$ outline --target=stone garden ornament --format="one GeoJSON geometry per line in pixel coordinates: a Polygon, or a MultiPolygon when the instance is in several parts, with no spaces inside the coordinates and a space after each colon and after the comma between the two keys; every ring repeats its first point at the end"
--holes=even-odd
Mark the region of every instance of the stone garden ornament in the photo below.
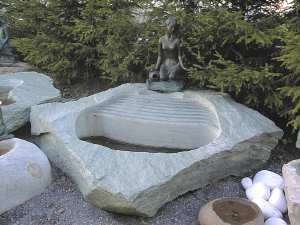
{"type": "Polygon", "coordinates": [[[21,204],[35,196],[41,194],[51,182],[51,168],[48,159],[38,147],[31,143],[17,138],[14,138],[0,142],[0,175],[1,179],[0,186],[0,215],[5,212],[21,204]]]}
{"type": "Polygon", "coordinates": [[[13,135],[9,135],[8,133],[5,125],[3,119],[1,107],[2,102],[0,100],[0,141],[5,140],[12,138],[13,138],[13,135]]]}
{"type": "Polygon", "coordinates": [[[166,20],[167,32],[164,36],[159,39],[158,56],[156,65],[154,70],[150,71],[149,76],[149,80],[147,81],[147,85],[148,89],[156,91],[169,92],[179,91],[183,89],[183,80],[184,72],[188,70],[184,66],[182,61],[181,46],[181,42],[178,36],[179,26],[175,17],[171,16],[166,20]]]}
{"type": "Polygon", "coordinates": [[[245,199],[237,198],[221,198],[210,202],[201,208],[199,215],[199,223],[202,225],[260,225],[264,225],[264,218],[261,211],[258,206],[251,202],[245,199]]]}

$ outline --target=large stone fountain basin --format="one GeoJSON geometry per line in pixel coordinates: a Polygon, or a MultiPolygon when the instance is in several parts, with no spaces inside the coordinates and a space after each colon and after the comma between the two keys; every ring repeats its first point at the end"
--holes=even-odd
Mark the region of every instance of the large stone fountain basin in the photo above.
{"type": "Polygon", "coordinates": [[[272,149],[276,146],[278,140],[282,135],[282,131],[271,121],[257,112],[233,101],[228,95],[209,91],[187,91],[165,95],[147,90],[143,84],[127,84],[73,102],[44,104],[32,107],[31,114],[32,134],[37,135],[36,142],[52,161],[75,181],[86,199],[97,206],[110,211],[133,215],[153,216],[164,204],[187,192],[204,186],[212,182],[230,175],[242,175],[260,167],[268,160],[272,149]],[[120,151],[81,140],[81,138],[99,135],[134,144],[183,149],[174,153],[120,151]],[[159,109],[153,105],[163,103],[159,109]],[[180,107],[183,103],[187,107],[180,107]],[[146,102],[150,103],[147,107],[146,102]]]}

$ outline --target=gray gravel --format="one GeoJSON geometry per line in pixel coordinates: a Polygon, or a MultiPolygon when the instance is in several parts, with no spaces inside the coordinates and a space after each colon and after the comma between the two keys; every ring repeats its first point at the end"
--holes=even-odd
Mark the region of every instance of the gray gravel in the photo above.
{"type": "Polygon", "coordinates": [[[233,178],[229,178],[216,184],[210,185],[200,190],[194,192],[188,193],[164,206],[154,218],[144,218],[124,216],[110,213],[95,207],[85,201],[74,183],[58,169],[53,166],[53,182],[43,194],[28,201],[24,204],[13,209],[5,213],[0,216],[0,224],[11,225],[145,225],[151,224],[156,225],[197,225],[197,215],[201,206],[209,201],[219,197],[237,197],[245,195],[237,179],[233,178]]]}

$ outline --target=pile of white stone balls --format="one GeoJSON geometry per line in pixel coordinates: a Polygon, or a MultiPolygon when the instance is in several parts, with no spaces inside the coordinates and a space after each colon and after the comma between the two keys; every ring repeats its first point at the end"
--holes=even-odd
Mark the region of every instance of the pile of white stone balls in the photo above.
{"type": "Polygon", "coordinates": [[[283,189],[284,189],[284,182],[283,178],[279,175],[273,172],[265,170],[262,170],[254,176],[253,181],[250,177],[243,178],[241,182],[243,187],[246,191],[246,195],[248,199],[257,204],[261,210],[264,216],[265,220],[265,225],[287,225],[287,223],[282,219],[283,215],[287,212],[287,204],[283,189]]]}

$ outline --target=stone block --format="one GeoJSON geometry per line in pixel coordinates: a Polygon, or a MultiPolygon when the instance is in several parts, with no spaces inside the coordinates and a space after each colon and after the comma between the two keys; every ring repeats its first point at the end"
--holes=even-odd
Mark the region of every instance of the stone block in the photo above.
{"type": "Polygon", "coordinates": [[[154,216],[160,207],[185,193],[199,188],[230,175],[240,176],[264,165],[269,158],[271,151],[277,144],[278,139],[282,137],[282,131],[270,120],[253,110],[235,102],[226,94],[208,91],[188,91],[163,94],[147,90],[144,84],[126,84],[70,103],[52,103],[33,106],[30,117],[32,134],[37,135],[36,142],[54,164],[60,168],[77,183],[86,200],[97,206],[110,211],[131,215],[154,216]],[[84,141],[86,137],[104,137],[136,145],[178,149],[175,153],[122,151],[84,141]]]}
{"type": "Polygon", "coordinates": [[[285,183],[285,192],[288,205],[288,212],[291,224],[292,225],[300,225],[300,160],[294,160],[283,166],[283,175],[285,183]]]}

